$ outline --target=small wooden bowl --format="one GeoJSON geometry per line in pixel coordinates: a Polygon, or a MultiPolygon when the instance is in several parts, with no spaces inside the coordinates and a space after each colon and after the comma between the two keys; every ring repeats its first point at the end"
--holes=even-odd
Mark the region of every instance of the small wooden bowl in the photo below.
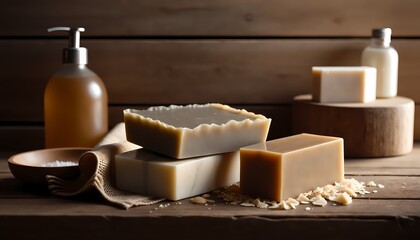
{"type": "Polygon", "coordinates": [[[47,175],[53,175],[65,179],[71,179],[77,177],[80,173],[78,163],[81,155],[90,149],[86,148],[53,148],[51,149],[45,149],[26,152],[14,155],[8,159],[9,168],[12,173],[17,179],[26,184],[46,185],[47,183],[45,177],[47,175]],[[72,166],[68,166],[46,167],[41,165],[47,163],[57,161],[70,161],[78,164],[76,165],[72,166]]]}

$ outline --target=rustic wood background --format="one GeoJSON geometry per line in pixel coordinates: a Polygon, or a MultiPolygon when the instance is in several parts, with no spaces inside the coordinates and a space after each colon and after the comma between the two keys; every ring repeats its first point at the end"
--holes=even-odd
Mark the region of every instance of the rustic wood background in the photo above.
{"type": "MultiPolygon", "coordinates": [[[[82,45],[89,49],[89,67],[102,77],[108,89],[111,126],[122,120],[122,110],[127,107],[138,108],[155,105],[219,102],[261,113],[273,119],[269,139],[291,134],[291,104],[293,96],[310,92],[311,76],[311,65],[360,65],[361,50],[369,43],[371,29],[375,27],[388,26],[393,29],[393,45],[400,54],[399,95],[415,99],[417,113],[420,112],[420,13],[420,1],[414,0],[326,0],[320,1],[288,0],[181,0],[175,1],[153,0],[98,0],[84,1],[78,0],[67,2],[48,0],[16,0],[0,2],[0,68],[1,72],[0,89],[0,150],[12,151],[43,148],[43,91],[51,75],[61,67],[61,49],[68,45],[64,33],[47,33],[46,28],[53,26],[84,26],[87,31],[82,34],[82,45]]],[[[420,140],[420,114],[416,114],[415,140],[420,140]]]]}

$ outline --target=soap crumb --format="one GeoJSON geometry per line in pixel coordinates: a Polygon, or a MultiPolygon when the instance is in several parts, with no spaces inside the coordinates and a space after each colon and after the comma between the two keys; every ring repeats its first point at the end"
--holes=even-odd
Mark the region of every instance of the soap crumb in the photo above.
{"type": "Polygon", "coordinates": [[[373,190],[373,193],[377,193],[378,191],[377,190],[373,190]]]}
{"type": "Polygon", "coordinates": [[[382,189],[386,187],[385,186],[381,184],[377,184],[378,187],[382,189]]]}
{"type": "Polygon", "coordinates": [[[195,197],[190,199],[190,202],[194,204],[200,204],[202,205],[207,204],[207,200],[205,198],[198,196],[200,197],[195,197]]]}
{"type": "Polygon", "coordinates": [[[306,207],[306,208],[304,209],[308,211],[312,209],[310,207],[306,207]]]}

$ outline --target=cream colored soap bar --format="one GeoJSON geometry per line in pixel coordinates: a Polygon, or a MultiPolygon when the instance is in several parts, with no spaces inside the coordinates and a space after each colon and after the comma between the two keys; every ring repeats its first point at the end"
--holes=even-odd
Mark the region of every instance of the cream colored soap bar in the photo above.
{"type": "Polygon", "coordinates": [[[301,193],[307,192],[321,186],[344,180],[344,164],[343,139],[339,138],[308,134],[301,134],[261,143],[246,147],[240,149],[240,184],[241,192],[245,194],[266,199],[279,201],[287,199],[290,197],[295,198],[301,193]]]}
{"type": "Polygon", "coordinates": [[[150,150],[175,158],[180,159],[236,151],[241,147],[265,141],[268,133],[271,120],[263,116],[242,110],[235,109],[226,105],[216,104],[206,104],[204,105],[172,106],[168,107],[153,107],[146,110],[138,110],[128,109],[124,110],[124,119],[126,126],[126,130],[127,140],[150,150]]]}
{"type": "Polygon", "coordinates": [[[169,158],[144,149],[139,149],[117,155],[115,160],[116,176],[116,186],[120,189],[137,193],[142,194],[165,198],[174,201],[204,193],[235,183],[239,181],[239,151],[184,160],[174,160],[169,158]]]}
{"type": "Polygon", "coordinates": [[[313,81],[313,99],[316,101],[325,103],[330,102],[362,102],[362,103],[374,101],[376,98],[376,68],[360,66],[353,67],[312,67],[313,81]]]}

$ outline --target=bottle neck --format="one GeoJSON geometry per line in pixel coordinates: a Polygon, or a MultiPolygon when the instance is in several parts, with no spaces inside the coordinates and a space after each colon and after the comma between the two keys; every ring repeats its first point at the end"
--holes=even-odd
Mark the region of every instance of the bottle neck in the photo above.
{"type": "Polygon", "coordinates": [[[391,43],[390,39],[376,38],[372,38],[371,41],[371,46],[375,47],[386,48],[390,47],[390,41],[391,43]]]}

